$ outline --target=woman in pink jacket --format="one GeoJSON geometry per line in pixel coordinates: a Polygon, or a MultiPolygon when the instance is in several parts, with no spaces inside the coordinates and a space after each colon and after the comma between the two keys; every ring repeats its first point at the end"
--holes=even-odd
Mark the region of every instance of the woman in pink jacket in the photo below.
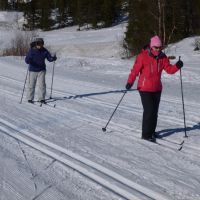
{"type": "Polygon", "coordinates": [[[139,78],[137,88],[139,91],[141,97],[141,101],[143,106],[143,110],[142,133],[142,139],[154,142],[156,141],[155,136],[155,131],[157,124],[158,111],[160,100],[162,88],[161,77],[162,71],[165,70],[169,74],[173,74],[177,72],[183,65],[183,63],[180,59],[175,65],[171,65],[166,55],[161,51],[162,45],[161,39],[157,36],[151,37],[150,46],[145,49],[138,55],[131,71],[129,75],[128,80],[126,85],[126,89],[129,90],[139,74],[139,78]]]}

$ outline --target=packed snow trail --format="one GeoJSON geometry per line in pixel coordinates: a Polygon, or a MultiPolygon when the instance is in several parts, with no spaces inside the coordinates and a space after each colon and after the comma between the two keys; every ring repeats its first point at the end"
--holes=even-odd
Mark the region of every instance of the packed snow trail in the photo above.
{"type": "Polygon", "coordinates": [[[1,125],[0,130],[5,133],[18,140],[32,147],[33,148],[42,152],[54,159],[69,166],[74,169],[88,177],[99,183],[123,197],[129,200],[136,200],[141,198],[143,197],[138,198],[138,197],[118,187],[111,184],[111,183],[107,182],[105,178],[104,179],[90,172],[79,165],[74,164],[68,160],[67,160],[63,158],[57,154],[53,153],[53,151],[57,151],[74,159],[92,168],[121,183],[125,186],[129,187],[136,191],[140,192],[141,196],[143,193],[144,197],[142,198],[148,197],[152,199],[159,200],[167,200],[168,198],[161,195],[153,191],[139,185],[114,172],[107,169],[100,165],[95,163],[72,152],[45,140],[34,135],[25,130],[22,130],[8,122],[2,119],[0,119],[0,123],[1,125]],[[48,151],[48,150],[41,147],[40,146],[41,144],[53,150],[48,151]],[[30,139],[35,141],[31,143],[30,139]],[[13,133],[13,131],[15,132],[17,133],[13,133]]]}

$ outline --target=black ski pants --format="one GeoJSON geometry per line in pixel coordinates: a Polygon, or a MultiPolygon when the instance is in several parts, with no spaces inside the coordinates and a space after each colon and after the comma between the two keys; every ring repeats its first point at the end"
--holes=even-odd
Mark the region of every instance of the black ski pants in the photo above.
{"type": "Polygon", "coordinates": [[[142,138],[144,139],[148,139],[152,138],[152,137],[155,132],[155,131],[157,124],[158,112],[160,100],[161,94],[161,92],[148,92],[140,91],[141,100],[143,107],[143,113],[142,130],[142,138]]]}

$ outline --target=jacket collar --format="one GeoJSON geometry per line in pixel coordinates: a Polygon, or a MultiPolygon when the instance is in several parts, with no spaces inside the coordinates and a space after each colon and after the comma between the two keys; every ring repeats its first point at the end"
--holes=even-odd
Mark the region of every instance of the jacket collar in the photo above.
{"type": "Polygon", "coordinates": [[[157,60],[158,60],[164,57],[165,55],[161,50],[158,56],[154,56],[151,51],[150,47],[147,48],[147,49],[149,56],[155,58],[157,60]]]}

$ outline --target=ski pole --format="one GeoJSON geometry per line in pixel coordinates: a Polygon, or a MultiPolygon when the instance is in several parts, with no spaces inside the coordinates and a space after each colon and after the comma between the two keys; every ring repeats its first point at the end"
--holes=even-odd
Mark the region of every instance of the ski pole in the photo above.
{"type": "Polygon", "coordinates": [[[26,77],[25,78],[24,85],[22,93],[21,99],[19,103],[21,104],[22,102],[23,97],[26,83],[28,74],[28,69],[27,67],[26,77]]]}
{"type": "Polygon", "coordinates": [[[52,99],[52,92],[53,84],[54,74],[55,64],[55,60],[53,64],[52,77],[51,86],[51,90],[49,99],[52,99]]]}
{"type": "MultiPolygon", "coordinates": [[[[189,137],[187,135],[186,128],[186,124],[185,111],[184,100],[183,89],[182,76],[182,72],[180,67],[180,76],[181,88],[182,102],[183,110],[184,124],[184,128],[185,136],[183,137],[189,137]]],[[[179,56],[179,61],[181,57],[182,56],[179,56]]]]}
{"type": "Polygon", "coordinates": [[[113,112],[108,121],[105,127],[102,128],[102,131],[105,132],[107,127],[113,116],[117,109],[124,97],[127,91],[125,91],[120,100],[113,112]]]}

